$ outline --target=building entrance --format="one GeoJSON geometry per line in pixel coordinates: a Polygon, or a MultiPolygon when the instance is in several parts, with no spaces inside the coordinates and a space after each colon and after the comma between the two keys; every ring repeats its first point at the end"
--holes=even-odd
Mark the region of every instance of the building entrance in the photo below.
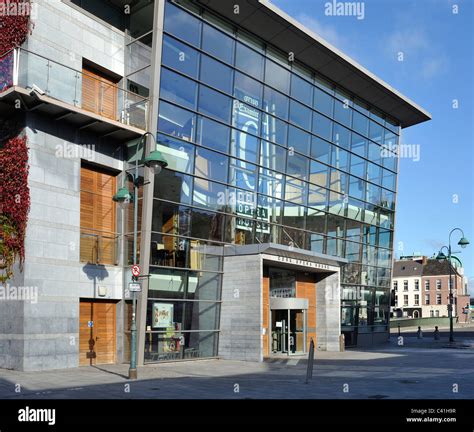
{"type": "Polygon", "coordinates": [[[281,310],[271,310],[272,320],[272,331],[271,350],[273,354],[284,354],[293,355],[304,354],[306,351],[306,311],[299,309],[285,309],[281,310]]]}

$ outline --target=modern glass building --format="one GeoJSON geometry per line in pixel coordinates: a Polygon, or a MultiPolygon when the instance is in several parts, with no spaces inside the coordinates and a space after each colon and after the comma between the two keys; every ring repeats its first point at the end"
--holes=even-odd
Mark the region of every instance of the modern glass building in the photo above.
{"type": "MultiPolygon", "coordinates": [[[[340,350],[343,343],[348,347],[369,345],[387,340],[390,305],[390,284],[397,187],[398,151],[401,129],[431,119],[427,112],[265,0],[233,1],[187,1],[141,0],[124,19],[119,0],[106,1],[107,11],[86,0],[73,0],[75,6],[125,33],[124,72],[118,79],[125,90],[148,101],[143,123],[135,110],[126,117],[157,140],[148,140],[146,152],[159,149],[169,166],[156,176],[143,167],[143,151],[138,134],[124,140],[123,171],[132,170],[138,153],[145,184],[140,193],[140,265],[144,276],[138,304],[138,363],[212,357],[257,360],[276,354],[305,354],[312,339],[320,350],[340,350]]],[[[123,287],[130,279],[132,229],[125,214],[120,234],[125,244],[123,287]]],[[[129,314],[124,312],[125,334],[129,314]]]]}

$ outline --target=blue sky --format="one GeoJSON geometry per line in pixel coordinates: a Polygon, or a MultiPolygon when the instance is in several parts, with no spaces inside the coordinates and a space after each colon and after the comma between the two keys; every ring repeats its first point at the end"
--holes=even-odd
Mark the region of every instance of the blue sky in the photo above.
{"type": "MultiPolygon", "coordinates": [[[[430,256],[447,243],[450,230],[455,227],[461,227],[472,244],[459,255],[470,281],[470,293],[474,296],[474,202],[473,198],[474,172],[474,113],[473,109],[474,87],[473,65],[474,51],[474,9],[472,0],[364,0],[364,19],[353,16],[325,16],[326,0],[272,0],[274,4],[315,32],[431,113],[433,117],[431,121],[403,130],[402,143],[419,146],[420,152],[419,162],[409,158],[401,158],[396,221],[395,253],[408,255],[417,252],[430,256]],[[403,61],[399,61],[399,52],[403,52],[403,61]]],[[[452,235],[454,245],[459,240],[458,232],[452,235]]],[[[458,246],[452,250],[461,250],[458,246]]]]}

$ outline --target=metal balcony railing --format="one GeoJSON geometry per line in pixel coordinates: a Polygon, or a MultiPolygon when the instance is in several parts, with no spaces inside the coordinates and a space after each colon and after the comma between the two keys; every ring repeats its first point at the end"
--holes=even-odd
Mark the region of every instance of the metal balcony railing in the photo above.
{"type": "Polygon", "coordinates": [[[11,87],[16,86],[26,89],[36,90],[40,95],[45,95],[77,108],[86,110],[115,121],[147,131],[148,99],[105,81],[101,80],[96,77],[61,64],[55,61],[22,48],[17,48],[0,56],[0,93],[11,87]],[[86,77],[88,83],[97,83],[96,91],[93,95],[94,106],[92,109],[89,103],[83,103],[84,97],[90,86],[82,87],[86,77]]]}

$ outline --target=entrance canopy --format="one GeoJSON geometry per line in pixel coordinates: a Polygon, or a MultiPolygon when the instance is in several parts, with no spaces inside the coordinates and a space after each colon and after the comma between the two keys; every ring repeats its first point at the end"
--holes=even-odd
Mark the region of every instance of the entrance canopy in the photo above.
{"type": "Polygon", "coordinates": [[[263,243],[261,244],[225,246],[224,250],[224,256],[255,255],[261,255],[265,263],[277,265],[283,268],[301,269],[307,272],[318,273],[333,273],[338,271],[340,267],[348,263],[347,259],[300,249],[284,245],[273,243],[263,243]]]}

